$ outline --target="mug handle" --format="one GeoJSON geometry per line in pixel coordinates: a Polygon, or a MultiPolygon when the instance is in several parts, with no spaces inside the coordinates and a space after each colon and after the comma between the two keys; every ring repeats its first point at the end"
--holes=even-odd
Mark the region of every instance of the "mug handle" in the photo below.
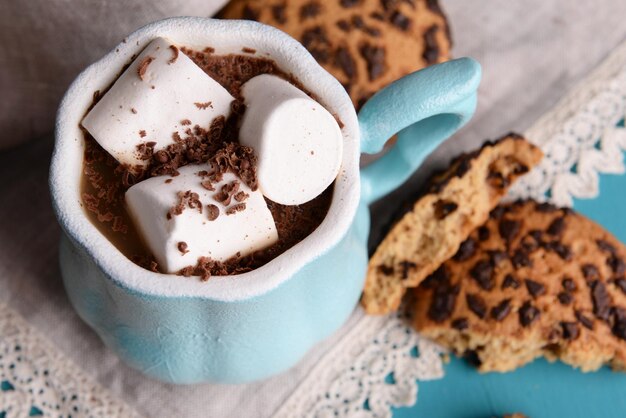
{"type": "Polygon", "coordinates": [[[368,205],[387,194],[405,182],[435,148],[470,120],[475,110],[477,98],[477,90],[481,77],[481,68],[478,62],[470,58],[461,58],[439,64],[417,71],[394,82],[376,94],[363,106],[358,115],[361,137],[361,149],[363,153],[373,154],[381,151],[386,141],[394,134],[398,134],[397,142],[389,152],[362,170],[361,175],[362,201],[368,205]]]}

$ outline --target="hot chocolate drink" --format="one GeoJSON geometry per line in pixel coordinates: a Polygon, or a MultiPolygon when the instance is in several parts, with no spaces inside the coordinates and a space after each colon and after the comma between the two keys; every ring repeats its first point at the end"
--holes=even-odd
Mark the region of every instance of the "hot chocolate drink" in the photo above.
{"type": "MultiPolygon", "coordinates": [[[[151,271],[201,277],[204,281],[212,275],[238,274],[260,267],[301,241],[318,227],[328,212],[333,192],[333,181],[341,154],[330,159],[310,159],[319,154],[327,155],[334,153],[333,141],[305,142],[318,139],[308,131],[300,142],[295,138],[302,129],[298,117],[309,110],[316,126],[326,124],[321,106],[292,77],[281,70],[273,60],[256,56],[255,51],[244,48],[240,54],[217,55],[212,48],[199,51],[159,41],[151,44],[130,65],[107,92],[95,92],[93,105],[83,123],[85,147],[82,189],[82,203],[91,221],[122,253],[137,264],[151,271]],[[205,99],[192,103],[195,109],[171,126],[154,109],[142,120],[143,107],[130,100],[118,103],[111,100],[129,91],[118,88],[126,78],[132,77],[132,88],[143,85],[148,95],[168,87],[160,84],[172,70],[171,66],[187,58],[211,80],[199,79],[202,87],[210,90],[205,99]],[[121,137],[123,128],[133,132],[133,136],[121,144],[105,140],[121,137]],[[249,82],[262,75],[272,76],[254,86],[249,82]],[[213,112],[198,123],[196,115],[205,111],[213,112]],[[104,105],[114,119],[102,120],[104,105]],[[164,49],[168,49],[168,60],[158,63],[164,49]],[[112,135],[111,123],[120,123],[119,131],[112,135]],[[315,181],[314,173],[324,176],[332,178],[315,181]],[[167,139],[160,133],[169,128],[167,139]],[[298,160],[302,154],[307,154],[307,160],[298,160]],[[169,206],[162,206],[165,195],[169,206]],[[301,106],[296,108],[294,96],[301,106]]],[[[172,95],[169,103],[158,103],[167,116],[169,104],[176,112],[182,98],[172,95]]],[[[339,132],[340,123],[333,120],[337,128],[320,129],[319,135],[339,132]]]]}

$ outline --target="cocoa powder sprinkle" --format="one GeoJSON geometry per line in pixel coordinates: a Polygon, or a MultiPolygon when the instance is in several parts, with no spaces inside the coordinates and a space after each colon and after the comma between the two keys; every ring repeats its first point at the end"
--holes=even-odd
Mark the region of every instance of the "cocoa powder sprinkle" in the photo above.
{"type": "Polygon", "coordinates": [[[207,102],[202,103],[198,102],[195,102],[194,104],[198,109],[203,110],[204,110],[210,107],[213,108],[211,100],[207,102]]]}
{"type": "Polygon", "coordinates": [[[246,203],[239,203],[229,207],[226,211],[227,216],[228,215],[232,215],[238,212],[244,211],[246,208],[246,203]]]}
{"type": "Polygon", "coordinates": [[[149,56],[148,56],[143,59],[139,65],[137,70],[139,78],[143,81],[144,81],[144,76],[146,72],[148,67],[152,61],[156,58],[149,56]]]}
{"type": "Polygon", "coordinates": [[[169,48],[173,52],[173,56],[169,61],[168,59],[168,64],[172,64],[177,60],[179,53],[179,49],[174,45],[170,45],[169,48]]]}
{"type": "Polygon", "coordinates": [[[213,221],[217,219],[219,216],[219,209],[216,205],[212,204],[208,204],[210,205],[207,205],[207,213],[209,221],[213,221]]]}
{"type": "Polygon", "coordinates": [[[189,252],[187,243],[183,241],[182,241],[177,244],[177,246],[178,250],[184,255],[189,252]]]}

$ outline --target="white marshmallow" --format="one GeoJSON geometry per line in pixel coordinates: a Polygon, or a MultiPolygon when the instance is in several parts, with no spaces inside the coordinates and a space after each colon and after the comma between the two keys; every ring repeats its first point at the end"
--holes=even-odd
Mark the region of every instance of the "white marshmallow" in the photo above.
{"type": "Polygon", "coordinates": [[[276,202],[287,205],[297,205],[311,200],[323,192],[335,179],[339,171],[342,157],[343,143],[341,130],[335,118],[321,105],[290,83],[278,77],[270,75],[258,75],[242,85],[242,94],[247,108],[243,118],[239,138],[241,144],[254,148],[258,159],[258,186],[265,196],[276,202]]]}
{"type": "Polygon", "coordinates": [[[136,148],[138,144],[152,141],[156,142],[155,150],[161,149],[174,142],[173,133],[177,131],[182,138],[186,137],[184,131],[196,125],[207,129],[215,117],[226,116],[230,113],[230,105],[234,98],[218,83],[209,76],[169,40],[162,38],[155,38],[131,64],[82,121],[83,125],[102,147],[121,163],[132,165],[145,165],[146,161],[140,159],[136,148]],[[186,120],[190,121],[191,125],[181,124],[186,120]]]}
{"type": "MultiPolygon", "coordinates": [[[[197,173],[203,170],[210,170],[210,165],[189,165],[179,169],[180,175],[174,177],[164,176],[154,177],[132,186],[126,193],[125,197],[128,210],[144,240],[163,270],[169,273],[175,273],[186,266],[195,265],[199,257],[205,256],[218,261],[223,261],[239,253],[243,256],[270,246],[277,241],[278,237],[276,226],[262,194],[258,191],[252,192],[235,174],[225,173],[222,181],[214,184],[215,191],[209,191],[200,184],[204,180],[197,173]],[[214,198],[223,185],[230,184],[235,181],[240,181],[239,190],[249,195],[245,201],[245,210],[231,214],[226,213],[227,207],[214,198]],[[178,193],[187,191],[198,194],[202,209],[202,213],[197,209],[186,206],[181,214],[168,216],[168,212],[180,202],[178,193]],[[219,216],[214,220],[209,219],[208,205],[215,205],[219,210],[219,216]],[[188,253],[184,253],[179,249],[179,242],[186,243],[188,253]]],[[[233,198],[228,208],[240,203],[233,198]]]]}

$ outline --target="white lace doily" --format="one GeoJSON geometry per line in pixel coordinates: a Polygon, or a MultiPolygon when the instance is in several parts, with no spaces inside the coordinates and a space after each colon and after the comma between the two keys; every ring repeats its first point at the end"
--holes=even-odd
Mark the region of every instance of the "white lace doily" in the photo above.
{"type": "Polygon", "coordinates": [[[0,303],[0,418],[21,418],[31,416],[87,418],[88,417],[140,417],[137,413],[121,401],[113,397],[108,391],[97,384],[61,353],[35,329],[16,313],[4,305],[0,303]]]}
{"type": "MultiPolygon", "coordinates": [[[[345,334],[337,345],[330,350],[276,413],[276,417],[391,417],[391,408],[412,405],[417,401],[418,380],[443,378],[442,349],[413,332],[399,316],[378,317],[366,316],[359,307],[354,314],[357,318],[356,325],[345,334]]],[[[626,130],[623,126],[626,110],[626,43],[624,43],[577,88],[525,133],[526,137],[544,150],[545,157],[540,165],[515,185],[508,198],[532,197],[541,201],[548,200],[560,206],[571,206],[574,198],[595,198],[599,190],[599,174],[604,173],[620,174],[625,172],[623,151],[626,147],[626,130]]]]}

